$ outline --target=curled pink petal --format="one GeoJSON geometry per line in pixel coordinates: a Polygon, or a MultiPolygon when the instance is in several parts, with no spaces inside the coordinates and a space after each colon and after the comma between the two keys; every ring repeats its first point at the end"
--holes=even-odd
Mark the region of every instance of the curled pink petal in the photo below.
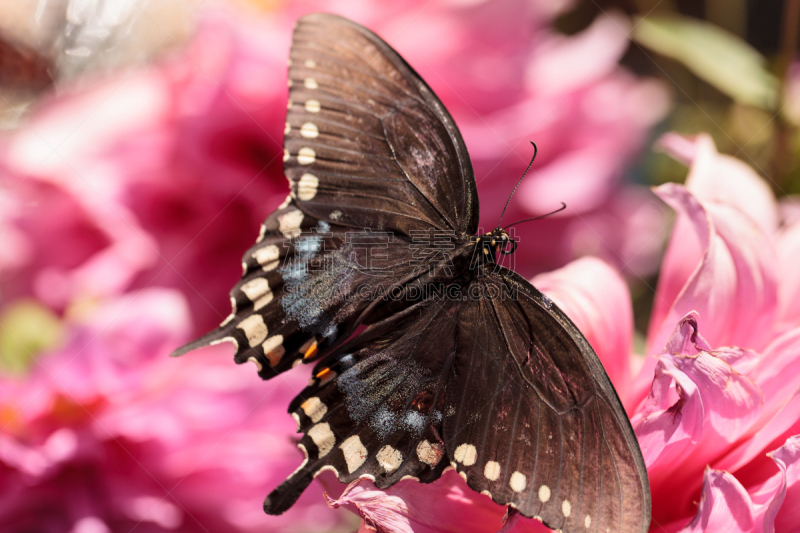
{"type": "Polygon", "coordinates": [[[764,234],[770,236],[776,231],[778,222],[778,206],[774,195],[768,184],[748,165],[739,159],[723,154],[719,154],[710,135],[702,134],[689,138],[673,133],[666,133],[659,141],[659,146],[675,159],[691,166],[685,185],[690,192],[703,202],[719,202],[738,208],[758,224],[764,234]]]}
{"type": "Polygon", "coordinates": [[[700,474],[707,464],[740,438],[758,417],[763,403],[762,391],[749,379],[735,370],[730,363],[748,365],[751,354],[737,349],[723,349],[708,351],[708,343],[698,334],[698,316],[692,312],[681,321],[667,344],[667,350],[659,356],[649,396],[634,416],[632,421],[649,473],[653,498],[653,516],[660,520],[666,520],[677,512],[690,510],[700,474]]]}
{"type": "Polygon", "coordinates": [[[734,476],[726,472],[707,469],[704,475],[702,494],[696,516],[681,532],[688,533],[715,533],[719,532],[734,533],[752,533],[754,526],[753,505],[747,492],[734,476]]]}
{"type": "Polygon", "coordinates": [[[684,187],[674,184],[666,184],[656,189],[656,193],[676,210],[686,223],[677,224],[664,261],[649,331],[648,346],[651,353],[656,352],[665,344],[675,323],[688,312],[695,310],[704,320],[704,336],[714,346],[739,346],[758,349],[766,345],[772,334],[772,324],[777,308],[777,294],[778,276],[775,253],[764,233],[745,215],[732,206],[720,203],[702,203],[684,187]],[[682,248],[683,239],[697,239],[703,254],[699,262],[691,251],[687,259],[682,248]],[[687,280],[682,279],[691,264],[693,269],[687,280]]]}
{"type": "Polygon", "coordinates": [[[575,261],[562,268],[533,278],[532,283],[555,302],[577,326],[591,344],[604,366],[621,399],[625,403],[629,384],[631,345],[633,330],[633,319],[630,295],[626,284],[618,272],[597,258],[587,257],[575,261]]]}
{"type": "Polygon", "coordinates": [[[788,438],[783,446],[767,454],[779,468],[779,472],[760,484],[748,490],[755,506],[756,525],[755,532],[760,533],[772,533],[776,531],[791,531],[800,527],[800,435],[788,438]]]}

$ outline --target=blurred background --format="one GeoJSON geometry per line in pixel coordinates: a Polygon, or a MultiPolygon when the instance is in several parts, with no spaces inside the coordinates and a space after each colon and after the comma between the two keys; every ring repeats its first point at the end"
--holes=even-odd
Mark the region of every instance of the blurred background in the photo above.
{"type": "MultiPolygon", "coordinates": [[[[342,14],[374,30],[400,52],[438,94],[457,121],[474,162],[484,228],[494,228],[506,198],[531,157],[531,139],[540,147],[536,163],[509,207],[508,222],[553,210],[563,201],[570,207],[556,216],[515,228],[521,241],[513,267],[527,277],[560,267],[579,256],[597,255],[618,269],[629,282],[640,340],[647,328],[661,256],[674,217],[648,187],[685,178],[687,167],[659,152],[658,138],[667,131],[711,134],[719,151],[742,159],[768,181],[780,199],[800,192],[800,118],[800,1],[690,0],[395,0],[391,1],[170,0],[6,0],[0,3],[0,504],[0,530],[95,533],[114,531],[354,531],[359,519],[349,512],[328,510],[321,492],[337,490],[335,481],[317,480],[290,512],[278,518],[263,515],[260,501],[303,460],[293,443],[295,424],[285,409],[307,380],[304,368],[263,383],[251,368],[232,365],[230,347],[220,346],[172,360],[169,351],[218,324],[230,311],[228,291],[240,276],[240,257],[256,238],[260,223],[288,194],[281,157],[287,95],[286,62],[294,21],[304,13],[323,10],[342,14]]],[[[800,214],[783,202],[784,221],[800,214]]]]}

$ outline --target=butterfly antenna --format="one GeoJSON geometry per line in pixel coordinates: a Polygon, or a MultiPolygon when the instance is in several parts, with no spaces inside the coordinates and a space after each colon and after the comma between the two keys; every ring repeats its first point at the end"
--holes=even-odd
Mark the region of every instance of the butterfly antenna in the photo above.
{"type": "Polygon", "coordinates": [[[535,159],[538,152],[538,148],[536,144],[532,141],[530,141],[534,149],[534,153],[529,164],[521,177],[518,181],[508,199],[503,210],[497,227],[500,227],[505,213],[511,199],[522,181],[531,167],[535,159]]]}
{"type": "Polygon", "coordinates": [[[525,222],[544,218],[555,214],[567,208],[566,204],[562,201],[562,206],[554,211],[541,215],[521,220],[513,223],[512,223],[502,229],[506,229],[515,225],[525,222]]]}

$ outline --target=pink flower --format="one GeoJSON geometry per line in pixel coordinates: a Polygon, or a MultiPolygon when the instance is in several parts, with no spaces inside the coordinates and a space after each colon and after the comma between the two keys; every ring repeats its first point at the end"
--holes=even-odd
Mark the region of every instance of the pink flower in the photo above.
{"type": "MultiPolygon", "coordinates": [[[[649,358],[631,355],[632,321],[628,289],[616,271],[597,259],[585,258],[532,280],[570,316],[597,350],[631,417],[649,473],[653,502],[651,531],[715,532],[720,531],[755,532],[794,531],[800,527],[800,316],[790,300],[777,295],[797,291],[795,268],[800,250],[796,245],[797,218],[779,229],[777,204],[765,183],[743,162],[717,153],[709,137],[685,138],[670,134],[660,144],[675,157],[692,165],[686,185],[666,184],[656,189],[656,194],[677,211],[677,219],[662,267],[648,339],[649,358]],[[632,384],[627,377],[640,366],[639,376],[632,384]]],[[[458,476],[449,475],[430,486],[407,487],[398,485],[384,492],[373,490],[367,480],[352,484],[332,505],[353,507],[364,519],[364,524],[383,532],[450,531],[451,524],[430,518],[441,505],[460,522],[471,523],[480,531],[525,531],[543,527],[537,521],[515,517],[503,524],[503,508],[480,496],[461,497],[466,485],[458,476]],[[408,496],[421,490],[425,497],[408,496]]]]}
{"type": "Polygon", "coordinates": [[[25,381],[0,380],[0,401],[5,429],[0,438],[0,524],[3,530],[28,530],[60,532],[127,531],[136,526],[146,531],[259,531],[268,526],[276,530],[329,529],[340,521],[311,490],[294,509],[281,517],[267,517],[260,508],[263,496],[290,473],[297,451],[290,437],[296,426],[285,414],[284,400],[301,391],[308,376],[294,375],[265,384],[250,369],[232,366],[222,347],[209,349],[186,360],[169,359],[166,354],[188,338],[189,316],[185,297],[173,290],[148,289],[111,302],[68,322],[69,340],[63,349],[40,356],[39,363],[25,381]]]}

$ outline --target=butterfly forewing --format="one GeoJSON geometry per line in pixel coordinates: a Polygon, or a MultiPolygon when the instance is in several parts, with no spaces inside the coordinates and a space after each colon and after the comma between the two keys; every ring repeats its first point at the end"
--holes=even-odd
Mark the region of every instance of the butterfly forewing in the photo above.
{"type": "Polygon", "coordinates": [[[294,34],[289,72],[290,87],[285,139],[284,167],[294,196],[303,210],[319,218],[352,226],[391,230],[408,235],[413,230],[443,229],[469,235],[477,229],[478,209],[475,181],[467,152],[451,118],[437,97],[396,52],[370,31],[342,18],[324,14],[312,14],[299,20],[294,34]]]}

